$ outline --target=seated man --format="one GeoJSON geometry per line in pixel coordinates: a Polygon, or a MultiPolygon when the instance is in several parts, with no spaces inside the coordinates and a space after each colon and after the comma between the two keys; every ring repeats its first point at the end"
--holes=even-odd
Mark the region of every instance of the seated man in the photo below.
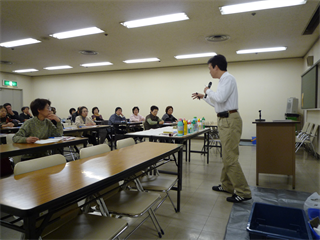
{"type": "MultiPolygon", "coordinates": [[[[46,99],[40,99],[38,98],[31,102],[30,106],[34,118],[30,119],[24,123],[17,133],[13,137],[13,143],[34,143],[40,139],[47,139],[50,137],[61,137],[63,133],[63,128],[60,120],[57,116],[52,113],[50,108],[51,102],[46,99]],[[57,127],[50,121],[54,119],[57,123],[57,127]]],[[[38,152],[31,155],[23,155],[21,160],[25,160],[38,157],[42,157],[48,155],[48,152],[38,152]]]]}
{"type": "Polygon", "coordinates": [[[5,107],[7,111],[7,115],[10,119],[14,119],[18,121],[18,122],[22,122],[25,120],[21,118],[20,117],[17,111],[13,111],[12,108],[11,104],[9,103],[5,103],[3,106],[5,107]]]}
{"type": "Polygon", "coordinates": [[[25,121],[31,118],[32,118],[32,116],[30,112],[29,111],[29,107],[27,106],[21,108],[22,113],[20,114],[20,118],[24,120],[25,121]]]}
{"type": "Polygon", "coordinates": [[[70,115],[68,116],[67,120],[72,120],[72,116],[76,111],[76,109],[74,108],[70,108],[69,111],[70,115]]]}
{"type": "Polygon", "coordinates": [[[18,126],[18,124],[17,120],[13,120],[8,117],[7,115],[7,111],[5,107],[1,105],[0,106],[0,126],[1,128],[6,127],[14,127],[18,126]]]}
{"type": "Polygon", "coordinates": [[[152,107],[151,105],[150,113],[147,117],[146,115],[146,121],[145,119],[144,126],[145,130],[148,130],[152,128],[159,128],[164,122],[164,121],[160,119],[157,115],[159,109],[158,107],[153,105],[152,107]]]}
{"type": "Polygon", "coordinates": [[[80,108],[84,107],[83,106],[79,106],[77,109],[77,111],[73,113],[71,119],[73,123],[74,121],[75,123],[76,117],[80,115],[79,112],[80,108]]]}
{"type": "Polygon", "coordinates": [[[117,107],[114,114],[110,116],[109,121],[109,125],[113,125],[115,128],[115,133],[120,134],[125,134],[127,133],[126,128],[125,126],[119,126],[119,124],[124,123],[126,123],[126,119],[125,117],[122,113],[122,109],[119,107],[117,107]]]}

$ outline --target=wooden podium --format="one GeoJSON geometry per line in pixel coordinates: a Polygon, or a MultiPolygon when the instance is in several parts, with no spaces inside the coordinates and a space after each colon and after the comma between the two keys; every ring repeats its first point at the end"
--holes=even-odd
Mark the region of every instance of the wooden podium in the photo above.
{"type": "Polygon", "coordinates": [[[295,125],[300,122],[289,120],[282,120],[284,121],[262,122],[253,122],[256,126],[256,135],[257,139],[256,154],[256,185],[259,185],[259,173],[273,174],[292,175],[292,184],[293,190],[295,187],[295,125]]]}

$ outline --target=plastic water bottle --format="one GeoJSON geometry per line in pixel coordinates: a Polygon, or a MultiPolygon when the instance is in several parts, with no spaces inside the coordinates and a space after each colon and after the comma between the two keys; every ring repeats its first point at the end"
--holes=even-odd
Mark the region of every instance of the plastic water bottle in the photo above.
{"type": "Polygon", "coordinates": [[[193,133],[194,131],[194,126],[193,121],[191,122],[190,120],[190,133],[193,133]]]}
{"type": "Polygon", "coordinates": [[[198,130],[198,127],[197,120],[193,119],[194,131],[195,132],[199,131],[198,130]]]}
{"type": "Polygon", "coordinates": [[[179,121],[177,125],[178,131],[178,136],[183,136],[184,132],[184,126],[182,121],[179,121]]]}
{"type": "Polygon", "coordinates": [[[202,121],[201,119],[203,129],[205,129],[205,118],[203,116],[202,121]]]}

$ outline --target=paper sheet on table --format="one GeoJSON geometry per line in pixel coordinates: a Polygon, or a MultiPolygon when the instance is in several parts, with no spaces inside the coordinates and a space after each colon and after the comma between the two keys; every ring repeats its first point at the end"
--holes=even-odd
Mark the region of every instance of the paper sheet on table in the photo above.
{"type": "Polygon", "coordinates": [[[51,139],[44,139],[36,141],[35,144],[41,144],[54,143],[62,140],[60,139],[62,138],[53,138],[51,139]]]}

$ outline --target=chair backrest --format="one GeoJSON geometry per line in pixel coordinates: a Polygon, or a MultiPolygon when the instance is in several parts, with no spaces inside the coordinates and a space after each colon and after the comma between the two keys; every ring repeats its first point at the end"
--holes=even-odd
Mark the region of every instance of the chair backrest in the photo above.
{"type": "Polygon", "coordinates": [[[314,127],[311,133],[310,140],[312,142],[314,138],[317,134],[318,127],[319,125],[318,124],[314,124],[314,127]]]}
{"type": "MultiPolygon", "coordinates": [[[[6,144],[12,144],[13,142],[13,140],[12,139],[15,134],[7,134],[6,137],[6,144]]],[[[21,156],[15,156],[10,158],[13,160],[14,165],[15,165],[19,162],[21,161],[21,156]]]]}
{"type": "Polygon", "coordinates": [[[90,157],[96,155],[97,155],[111,151],[110,147],[106,144],[102,144],[98,145],[84,148],[83,147],[80,151],[80,158],[85,158],[90,157]]]}
{"type": "Polygon", "coordinates": [[[302,132],[306,132],[308,128],[308,127],[310,124],[310,122],[306,122],[303,127],[301,131],[302,132]]]}
{"type": "Polygon", "coordinates": [[[107,120],[102,120],[101,125],[108,125],[109,121],[107,120]]]}
{"type": "Polygon", "coordinates": [[[124,139],[119,140],[116,142],[117,148],[118,149],[122,148],[133,145],[135,144],[135,142],[133,138],[126,138],[124,139]]]}
{"type": "Polygon", "coordinates": [[[13,143],[12,137],[16,134],[7,134],[6,137],[6,143],[9,144],[13,143]]]}
{"type": "Polygon", "coordinates": [[[314,123],[309,123],[309,127],[308,125],[306,132],[307,134],[311,134],[312,128],[313,130],[314,123]]]}
{"type": "Polygon", "coordinates": [[[66,163],[66,160],[64,156],[59,154],[54,154],[56,155],[52,155],[44,157],[34,159],[20,162],[15,165],[14,170],[14,175],[17,175],[42,169],[57,165],[66,163]]]}

